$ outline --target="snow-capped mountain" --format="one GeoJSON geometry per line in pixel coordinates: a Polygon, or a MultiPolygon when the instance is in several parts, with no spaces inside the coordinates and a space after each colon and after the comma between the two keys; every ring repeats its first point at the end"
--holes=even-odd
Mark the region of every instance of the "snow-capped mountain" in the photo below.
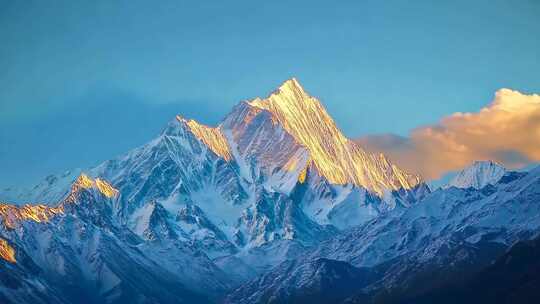
{"type": "MultiPolygon", "coordinates": [[[[351,297],[347,303],[365,303],[367,294],[374,303],[417,303],[413,300],[406,302],[414,295],[437,288],[436,284],[450,280],[459,281],[464,274],[470,275],[488,265],[515,242],[535,238],[540,235],[540,167],[524,174],[507,173],[497,183],[478,189],[452,187],[435,191],[410,208],[392,211],[328,240],[309,250],[294,261],[297,265],[305,265],[322,258],[346,262],[355,267],[368,268],[373,276],[357,282],[355,290],[344,291],[342,295],[351,297]],[[383,298],[391,290],[393,298],[383,298]]],[[[279,294],[280,289],[287,288],[287,283],[280,286],[280,282],[296,272],[279,267],[248,282],[231,292],[229,299],[259,299],[263,295],[279,294]]],[[[302,286],[309,286],[316,283],[317,279],[306,276],[302,286]]],[[[299,287],[294,292],[298,294],[310,291],[299,287]]]]}
{"type": "Polygon", "coordinates": [[[409,208],[430,191],[419,177],[404,172],[381,155],[370,154],[344,136],[317,99],[307,94],[295,79],[290,79],[265,99],[258,98],[238,104],[217,127],[212,127],[178,116],[169,122],[157,138],[123,155],[80,173],[77,169],[48,179],[28,191],[8,191],[11,198],[29,200],[45,204],[17,206],[3,203],[0,211],[3,227],[0,231],[3,262],[8,268],[19,267],[22,257],[39,266],[34,270],[43,274],[42,281],[29,283],[28,290],[53,285],[60,281],[69,285],[58,285],[61,301],[74,301],[66,292],[76,287],[69,283],[85,282],[80,292],[95,294],[95,301],[113,302],[157,298],[166,304],[168,296],[182,298],[213,297],[231,286],[303,253],[305,249],[335,235],[338,231],[361,224],[389,211],[409,208]],[[140,287],[159,277],[180,288],[163,291],[164,298],[155,294],[161,288],[140,287]]]}
{"type": "Polygon", "coordinates": [[[509,245],[519,239],[536,234],[540,228],[540,166],[524,175],[508,174],[508,179],[503,177],[499,183],[479,189],[470,188],[464,189],[453,187],[446,189],[440,189],[426,196],[422,201],[407,209],[383,215],[321,245],[315,255],[349,261],[356,266],[373,266],[403,255],[414,254],[420,259],[429,259],[440,256],[440,251],[456,241],[473,244],[487,240],[509,245]]]}
{"type": "MultiPolygon", "coordinates": [[[[157,138],[145,145],[87,171],[88,175],[109,181],[123,196],[128,206],[122,211],[123,221],[134,231],[142,235],[155,205],[161,207],[175,219],[179,219],[170,229],[187,229],[191,239],[212,256],[229,254],[240,248],[257,246],[276,239],[295,239],[305,243],[324,238],[326,234],[312,232],[329,230],[328,225],[343,229],[359,224],[396,207],[407,207],[428,191],[419,177],[404,172],[390,162],[382,155],[370,155],[342,134],[319,101],[305,92],[296,79],[290,79],[265,99],[258,98],[241,103],[216,127],[209,127],[179,116],[172,120],[157,138]],[[199,221],[196,225],[180,220],[186,218],[184,212],[196,210],[199,221]],[[199,226],[201,222],[211,223],[206,227],[199,226]]],[[[25,196],[48,202],[67,193],[66,182],[72,176],[65,174],[61,177],[49,177],[48,188],[41,185],[25,196]]]]}
{"type": "Polygon", "coordinates": [[[0,233],[6,258],[0,262],[2,269],[15,277],[19,284],[0,289],[0,294],[10,299],[8,303],[27,303],[31,301],[43,302],[41,295],[46,289],[49,296],[57,296],[60,303],[70,303],[84,301],[88,303],[112,303],[141,302],[176,303],[209,302],[212,295],[216,296],[228,288],[228,281],[225,274],[220,270],[204,255],[181,242],[147,242],[122,225],[121,216],[125,204],[120,193],[105,181],[81,175],[72,186],[67,196],[55,207],[40,205],[13,206],[4,204],[0,205],[0,233]]]}
{"type": "Polygon", "coordinates": [[[11,188],[0,193],[0,197],[14,199],[18,204],[0,203],[0,303],[69,303],[85,301],[89,303],[198,303],[215,302],[223,297],[230,303],[313,301],[329,302],[362,300],[382,290],[400,288],[405,294],[438,272],[453,273],[460,264],[471,270],[515,242],[537,236],[540,231],[540,168],[525,172],[511,172],[492,162],[477,162],[464,170],[446,187],[431,192],[421,178],[404,172],[381,155],[370,154],[344,136],[318,100],[307,93],[295,79],[290,79],[267,97],[241,102],[214,128],[180,116],[173,118],[155,139],[118,157],[86,170],[72,170],[58,176],[51,175],[32,189],[11,188]]]}
{"type": "Polygon", "coordinates": [[[490,184],[494,184],[500,180],[503,175],[507,172],[506,168],[492,161],[475,161],[473,164],[460,171],[445,187],[470,188],[480,189],[490,184]]]}
{"type": "Polygon", "coordinates": [[[231,131],[236,145],[241,138],[238,134],[238,129],[248,130],[243,135],[248,137],[248,141],[252,142],[249,126],[252,119],[256,119],[262,113],[262,119],[270,119],[273,124],[277,124],[291,137],[280,140],[280,144],[288,144],[292,147],[291,139],[296,142],[296,149],[302,147],[308,154],[306,158],[304,153],[295,154],[296,157],[286,156],[281,167],[290,172],[302,172],[308,165],[330,183],[339,185],[350,184],[363,187],[381,195],[388,190],[410,189],[417,185],[421,182],[420,178],[406,173],[389,163],[383,155],[368,154],[357,145],[342,134],[319,101],[315,98],[307,94],[295,78],[285,82],[280,88],[265,99],[258,98],[242,104],[232,113],[233,117],[226,119],[225,129],[231,131]],[[240,125],[234,124],[241,117],[240,125]],[[238,115],[237,110],[243,114],[238,115]]]}

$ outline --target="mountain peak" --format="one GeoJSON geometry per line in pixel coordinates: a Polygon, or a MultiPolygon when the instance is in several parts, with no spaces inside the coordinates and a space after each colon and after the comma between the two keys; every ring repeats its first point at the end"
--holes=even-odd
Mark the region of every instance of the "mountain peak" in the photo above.
{"type": "Polygon", "coordinates": [[[279,124],[294,138],[296,142],[307,148],[310,158],[320,174],[328,179],[332,184],[352,184],[365,187],[382,195],[385,189],[397,190],[403,188],[409,189],[415,186],[420,182],[420,178],[413,177],[392,165],[383,157],[368,154],[344,135],[319,100],[306,92],[294,77],[286,81],[275,91],[265,99],[257,98],[247,102],[250,106],[270,113],[273,121],[279,124]]]}
{"type": "Polygon", "coordinates": [[[307,94],[302,86],[295,77],[292,78],[287,80],[281,84],[277,91],[285,93],[286,92],[298,92],[302,94],[307,95],[307,94]]]}
{"type": "Polygon", "coordinates": [[[180,115],[176,115],[175,119],[169,122],[165,129],[162,131],[162,135],[177,137],[184,137],[193,138],[199,142],[219,157],[220,157],[227,161],[233,160],[232,154],[228,143],[222,131],[221,126],[213,127],[202,124],[193,119],[188,119],[180,115]]]}
{"type": "Polygon", "coordinates": [[[249,102],[250,105],[259,108],[264,109],[268,109],[268,106],[269,100],[273,100],[277,102],[282,106],[296,107],[296,108],[304,102],[311,103],[315,101],[318,103],[318,100],[314,99],[306,92],[302,86],[297,80],[296,78],[291,78],[284,82],[265,99],[257,98],[249,102]]]}
{"type": "Polygon", "coordinates": [[[469,166],[460,171],[449,183],[447,187],[453,186],[459,188],[471,188],[480,189],[490,184],[494,184],[500,180],[501,178],[507,171],[503,166],[491,160],[486,160],[484,161],[475,161],[469,166]]]}
{"type": "Polygon", "coordinates": [[[195,120],[191,119],[186,119],[177,114],[176,118],[179,122],[184,124],[187,128],[195,137],[209,148],[213,152],[227,161],[230,161],[232,158],[232,154],[229,148],[227,140],[222,132],[220,127],[211,127],[200,123],[195,120]]]}
{"type": "Polygon", "coordinates": [[[82,173],[75,181],[72,187],[72,192],[76,192],[81,189],[95,189],[105,196],[109,198],[116,196],[118,194],[118,190],[113,187],[107,182],[99,178],[93,179],[86,174],[82,173]]]}

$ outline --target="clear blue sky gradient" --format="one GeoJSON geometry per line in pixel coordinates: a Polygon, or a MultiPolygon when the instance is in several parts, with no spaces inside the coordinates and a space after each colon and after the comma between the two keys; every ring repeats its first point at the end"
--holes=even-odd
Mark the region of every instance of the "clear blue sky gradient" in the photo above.
{"type": "Polygon", "coordinates": [[[91,166],[122,153],[151,139],[177,112],[208,124],[216,124],[238,101],[268,94],[285,79],[296,76],[309,92],[321,99],[344,132],[351,137],[369,134],[390,132],[404,135],[414,127],[435,122],[442,116],[458,111],[476,111],[489,102],[498,88],[506,87],[529,93],[540,92],[540,0],[375,1],[358,1],[351,1],[171,1],[1,1],[0,7],[0,186],[33,183],[49,173],[58,173],[70,168],[91,166]]]}

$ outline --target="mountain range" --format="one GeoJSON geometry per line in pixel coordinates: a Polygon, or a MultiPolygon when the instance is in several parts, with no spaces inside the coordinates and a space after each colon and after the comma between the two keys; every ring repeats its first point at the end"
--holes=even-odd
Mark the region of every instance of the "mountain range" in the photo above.
{"type": "Polygon", "coordinates": [[[421,177],[404,171],[381,154],[369,153],[342,133],[319,100],[310,96],[293,77],[267,96],[241,102],[216,126],[212,127],[178,116],[171,120],[156,138],[144,145],[87,170],[71,170],[59,175],[51,175],[31,189],[8,188],[0,194],[0,251],[0,302],[5,303],[251,303],[405,303],[440,297],[442,288],[455,291],[467,299],[467,293],[455,286],[445,285],[463,276],[477,282],[493,267],[520,242],[536,239],[540,226],[540,168],[525,172],[512,172],[491,161],[479,161],[464,169],[446,186],[432,191],[421,177]]]}

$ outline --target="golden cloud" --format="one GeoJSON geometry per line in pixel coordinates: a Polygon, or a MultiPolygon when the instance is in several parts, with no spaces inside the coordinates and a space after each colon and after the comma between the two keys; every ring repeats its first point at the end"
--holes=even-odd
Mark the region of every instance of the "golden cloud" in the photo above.
{"type": "Polygon", "coordinates": [[[527,95],[508,89],[501,89],[496,92],[493,102],[476,113],[455,113],[449,116],[442,118],[438,124],[416,128],[411,132],[408,138],[390,134],[366,136],[357,140],[364,148],[370,151],[383,152],[399,165],[411,172],[419,173],[427,179],[439,178],[445,172],[461,169],[476,160],[494,160],[510,168],[517,168],[540,160],[540,95],[527,95]]]}

